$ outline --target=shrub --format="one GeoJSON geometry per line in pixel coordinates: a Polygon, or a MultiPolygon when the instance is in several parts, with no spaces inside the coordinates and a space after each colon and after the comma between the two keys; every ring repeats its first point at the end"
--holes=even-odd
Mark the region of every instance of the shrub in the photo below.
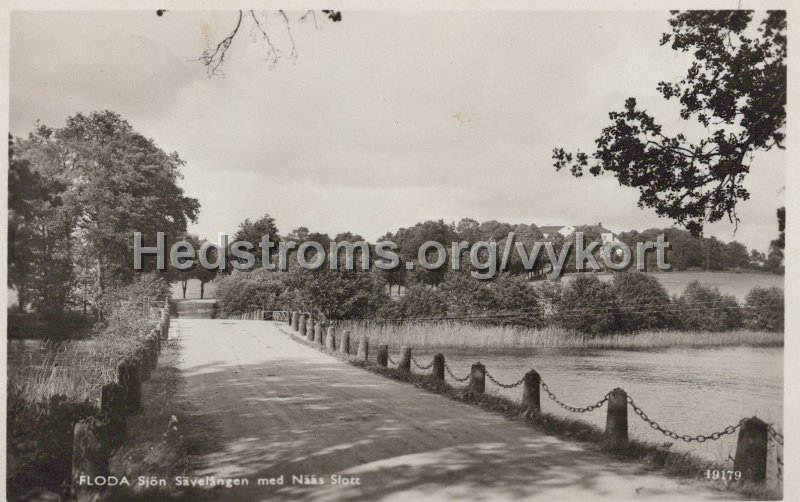
{"type": "Polygon", "coordinates": [[[526,278],[519,276],[504,274],[489,283],[489,289],[492,294],[495,305],[501,311],[519,313],[519,316],[503,318],[503,323],[511,323],[529,326],[541,326],[544,319],[544,308],[538,290],[526,278]]]}
{"type": "Polygon", "coordinates": [[[737,329],[743,327],[743,320],[742,311],[735,297],[721,293],[718,288],[713,288],[702,285],[697,281],[693,281],[687,286],[682,294],[673,301],[676,321],[682,329],[696,331],[725,331],[737,329]]]}
{"type": "Polygon", "coordinates": [[[749,329],[781,332],[784,330],[784,291],[780,288],[776,287],[764,288],[756,286],[746,295],[745,302],[745,324],[749,329]]]}
{"type": "Polygon", "coordinates": [[[594,335],[608,334],[614,331],[616,326],[616,310],[615,299],[611,285],[600,281],[595,275],[588,273],[579,273],[564,287],[559,303],[557,315],[558,322],[565,328],[587,334],[594,335]]]}
{"type": "Polygon", "coordinates": [[[386,289],[386,282],[384,277],[377,273],[352,270],[331,270],[324,267],[317,270],[307,270],[296,266],[286,272],[286,281],[289,290],[287,296],[292,304],[308,310],[321,313],[328,319],[363,319],[375,317],[382,307],[390,301],[386,289]]]}
{"type": "Polygon", "coordinates": [[[671,302],[669,294],[657,277],[636,271],[629,271],[615,274],[612,283],[612,290],[618,309],[616,330],[624,332],[636,332],[644,330],[656,330],[667,329],[673,325],[675,318],[674,313],[671,309],[671,302]]]}
{"type": "Polygon", "coordinates": [[[386,319],[413,318],[432,318],[445,316],[447,313],[447,306],[441,292],[435,288],[427,286],[421,283],[415,283],[406,287],[405,294],[396,300],[387,302],[384,308],[381,309],[380,316],[386,319]]]}
{"type": "Polygon", "coordinates": [[[446,306],[448,316],[467,317],[476,317],[495,313],[498,306],[487,282],[472,278],[468,273],[461,272],[447,273],[445,279],[438,287],[446,306]]]}
{"type": "Polygon", "coordinates": [[[248,272],[234,270],[230,275],[218,276],[215,280],[217,291],[218,307],[222,315],[236,315],[258,309],[273,310],[280,310],[284,308],[289,300],[287,293],[289,287],[286,282],[286,273],[266,270],[262,267],[248,272]]]}

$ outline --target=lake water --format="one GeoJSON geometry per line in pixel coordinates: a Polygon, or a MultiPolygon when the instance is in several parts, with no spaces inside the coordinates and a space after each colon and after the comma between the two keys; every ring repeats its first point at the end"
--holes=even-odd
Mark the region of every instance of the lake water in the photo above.
{"type": "MultiPolygon", "coordinates": [[[[625,351],[570,349],[543,349],[515,355],[485,355],[477,359],[474,354],[445,352],[446,360],[452,371],[459,377],[467,374],[472,363],[479,359],[491,374],[502,383],[516,383],[529,369],[536,369],[554,394],[562,401],[572,406],[583,407],[596,402],[614,387],[622,387],[643,411],[664,428],[692,436],[720,431],[744,417],[757,416],[783,431],[783,348],[765,348],[729,347],[718,349],[672,349],[656,351],[625,351]]],[[[722,462],[734,456],[737,433],[704,443],[676,441],[652,429],[629,408],[629,433],[631,437],[648,441],[676,443],[671,448],[688,451],[707,459],[722,462]]],[[[606,406],[592,412],[579,414],[562,409],[542,391],[541,398],[543,411],[561,416],[585,420],[601,428],[605,428],[606,406]]],[[[486,390],[520,401],[523,387],[508,390],[498,387],[487,379],[486,390]]],[[[421,364],[427,364],[433,353],[414,355],[421,364]]]]}

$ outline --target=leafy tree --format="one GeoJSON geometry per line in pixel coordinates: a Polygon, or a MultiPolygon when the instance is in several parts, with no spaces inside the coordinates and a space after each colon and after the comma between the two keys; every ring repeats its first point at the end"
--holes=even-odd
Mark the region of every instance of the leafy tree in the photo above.
{"type": "Polygon", "coordinates": [[[770,247],[765,265],[766,269],[776,273],[782,274],[784,271],[784,267],[783,263],[784,259],[785,237],[785,207],[781,207],[777,211],[779,233],[779,237],[770,243],[770,247]]]}
{"type": "Polygon", "coordinates": [[[405,294],[394,301],[388,301],[379,313],[381,317],[387,319],[416,318],[435,318],[447,315],[447,304],[442,294],[438,289],[418,283],[407,286],[405,294]]]}
{"type": "MultiPolygon", "coordinates": [[[[388,240],[392,240],[398,247],[397,252],[404,266],[408,262],[417,262],[418,253],[424,242],[433,241],[442,244],[446,251],[450,251],[455,235],[454,228],[442,220],[417,223],[414,227],[407,228],[400,228],[395,234],[387,233],[388,240]]],[[[444,265],[436,270],[426,270],[417,264],[413,274],[406,275],[425,284],[432,285],[442,283],[445,273],[449,266],[449,257],[445,257],[444,265]]],[[[426,250],[426,256],[429,263],[435,263],[439,259],[438,252],[432,248],[426,250]]]]}
{"type": "Polygon", "coordinates": [[[749,268],[750,260],[746,246],[736,241],[732,241],[724,245],[724,269],[745,269],[749,268]]]}
{"type": "Polygon", "coordinates": [[[574,154],[557,147],[553,155],[556,169],[569,168],[574,176],[582,176],[586,168],[595,176],[611,172],[621,185],[639,188],[639,206],[653,208],[658,215],[671,218],[695,234],[701,233],[704,221],[715,222],[726,216],[737,223],[736,204],[750,196],[743,183],[750,169],[750,161],[756,152],[784,147],[786,111],[786,11],[770,11],[759,21],[754,20],[753,10],[671,12],[671,33],[664,33],[660,42],[679,52],[691,52],[695,58],[683,78],[675,82],[660,82],[657,88],[666,100],[677,99],[681,106],[680,115],[683,120],[695,120],[709,132],[707,136],[694,141],[686,133],[668,134],[652,115],[639,107],[635,98],[628,98],[623,109],[609,113],[610,123],[595,141],[597,150],[590,154],[579,151],[574,154]]]}
{"type": "Polygon", "coordinates": [[[288,271],[284,273],[293,304],[313,312],[317,312],[329,319],[362,319],[374,317],[384,304],[389,300],[385,290],[387,285],[378,274],[339,270],[332,271],[327,266],[316,270],[303,269],[298,265],[290,263],[288,271]]]}
{"type": "MultiPolygon", "coordinates": [[[[241,222],[237,231],[234,235],[231,242],[242,241],[251,243],[254,247],[251,251],[255,258],[255,263],[253,268],[261,267],[263,263],[262,258],[262,251],[260,246],[263,236],[269,236],[269,241],[277,244],[280,238],[278,229],[274,218],[268,214],[264,214],[263,216],[253,222],[248,218],[241,222]]],[[[271,257],[276,253],[275,248],[270,253],[271,257]]]]}
{"type": "Polygon", "coordinates": [[[658,278],[644,273],[632,271],[615,274],[612,281],[612,290],[618,308],[617,321],[617,330],[625,332],[636,332],[647,330],[664,329],[674,324],[674,313],[671,309],[670,296],[658,278]]]}
{"type": "Polygon", "coordinates": [[[68,292],[74,280],[70,259],[72,217],[65,209],[62,200],[66,187],[58,178],[46,176],[33,168],[30,159],[21,157],[13,140],[9,135],[8,264],[8,285],[17,291],[18,306],[21,312],[29,302],[37,310],[45,310],[58,315],[62,312],[68,300],[68,292]]]}
{"type": "Polygon", "coordinates": [[[784,329],[784,293],[782,289],[775,287],[765,288],[759,287],[755,287],[746,295],[745,302],[745,324],[750,329],[782,332],[784,329]]]}
{"type": "MultiPolygon", "coordinates": [[[[188,221],[195,221],[199,207],[197,200],[186,196],[177,183],[183,162],[176,153],[168,154],[135,130],[117,114],[109,111],[100,111],[85,115],[80,113],[68,118],[65,127],[56,130],[39,124],[26,140],[18,140],[20,156],[28,161],[33,171],[64,188],[62,192],[52,186],[47,191],[61,197],[63,203],[58,209],[42,208],[37,215],[55,226],[41,226],[44,242],[25,245],[29,252],[44,252],[56,256],[56,268],[71,273],[72,267],[80,267],[76,274],[83,279],[82,291],[94,293],[96,303],[108,285],[129,283],[135,276],[133,266],[133,234],[140,231],[145,238],[144,245],[154,246],[157,232],[165,232],[169,238],[184,234],[188,221]],[[93,271],[94,279],[88,279],[93,271]]],[[[71,282],[49,277],[49,288],[53,293],[66,298],[72,291],[71,282]]],[[[145,270],[155,269],[155,258],[145,260],[145,270]]],[[[43,262],[34,265],[38,273],[50,270],[43,262]]]]}
{"type": "Polygon", "coordinates": [[[762,269],[764,266],[766,261],[766,257],[764,253],[759,251],[755,249],[752,249],[749,256],[749,264],[750,268],[757,269],[762,269]]]}
{"type": "Polygon", "coordinates": [[[612,286],[599,280],[596,275],[589,273],[581,273],[575,275],[563,288],[562,294],[558,304],[557,318],[562,326],[568,329],[594,336],[608,334],[614,332],[616,325],[616,303],[612,286]]]}
{"type": "Polygon", "coordinates": [[[688,285],[680,296],[673,301],[675,315],[682,329],[694,331],[727,331],[741,328],[743,320],[741,308],[733,296],[721,293],[719,289],[705,286],[697,281],[693,281],[688,285]]]}

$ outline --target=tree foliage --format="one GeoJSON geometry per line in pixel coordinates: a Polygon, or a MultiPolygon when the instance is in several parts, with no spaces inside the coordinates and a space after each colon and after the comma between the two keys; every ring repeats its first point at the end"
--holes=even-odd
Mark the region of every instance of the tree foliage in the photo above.
{"type": "Polygon", "coordinates": [[[581,177],[586,169],[595,176],[608,172],[613,174],[621,185],[638,188],[640,206],[654,209],[658,215],[671,218],[695,234],[701,233],[704,223],[717,221],[726,216],[737,223],[736,204],[750,196],[743,183],[755,152],[784,147],[786,111],[786,11],[768,11],[762,19],[756,20],[752,11],[730,11],[673,11],[670,21],[672,32],[663,34],[661,43],[679,52],[690,52],[694,59],[683,78],[674,82],[661,81],[657,88],[665,99],[680,101],[680,119],[697,121],[709,134],[694,140],[686,133],[669,134],[658,122],[655,117],[639,106],[635,97],[628,98],[622,110],[612,111],[609,116],[611,122],[595,141],[596,149],[591,154],[580,151],[572,153],[556,147],[553,155],[556,169],[569,168],[574,176],[581,177]]]}
{"type": "MultiPolygon", "coordinates": [[[[12,220],[24,213],[25,224],[21,226],[15,221],[13,266],[20,270],[20,260],[29,260],[29,267],[24,275],[15,275],[15,285],[23,295],[36,294],[53,308],[62,309],[74,294],[97,301],[107,287],[132,282],[136,273],[133,267],[133,234],[140,231],[145,237],[145,245],[155,245],[157,232],[165,232],[169,240],[184,234],[189,221],[195,221],[199,208],[197,200],[186,196],[178,184],[183,163],[177,153],[167,153],[137,131],[123,118],[111,111],[98,111],[87,115],[80,113],[68,118],[65,127],[54,129],[40,124],[27,138],[17,140],[13,153],[12,203],[19,209],[24,202],[28,208],[9,216],[12,220]],[[39,181],[26,191],[14,186],[18,177],[24,176],[24,164],[39,181]],[[40,193],[33,198],[26,194],[32,189],[40,193]]],[[[144,271],[155,268],[155,259],[147,259],[144,271]]]]}

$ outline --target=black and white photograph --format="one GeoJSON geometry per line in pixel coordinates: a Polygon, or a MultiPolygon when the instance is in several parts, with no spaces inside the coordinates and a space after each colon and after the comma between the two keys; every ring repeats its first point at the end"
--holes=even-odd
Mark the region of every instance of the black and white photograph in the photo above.
{"type": "Polygon", "coordinates": [[[798,500],[796,464],[783,436],[792,437],[796,353],[789,333],[796,324],[796,265],[790,257],[798,191],[790,114],[789,30],[795,11],[788,1],[517,2],[436,1],[342,2],[69,2],[5,1],[1,72],[8,129],[5,240],[5,500],[30,502],[205,501],[232,502],[798,500]]]}

